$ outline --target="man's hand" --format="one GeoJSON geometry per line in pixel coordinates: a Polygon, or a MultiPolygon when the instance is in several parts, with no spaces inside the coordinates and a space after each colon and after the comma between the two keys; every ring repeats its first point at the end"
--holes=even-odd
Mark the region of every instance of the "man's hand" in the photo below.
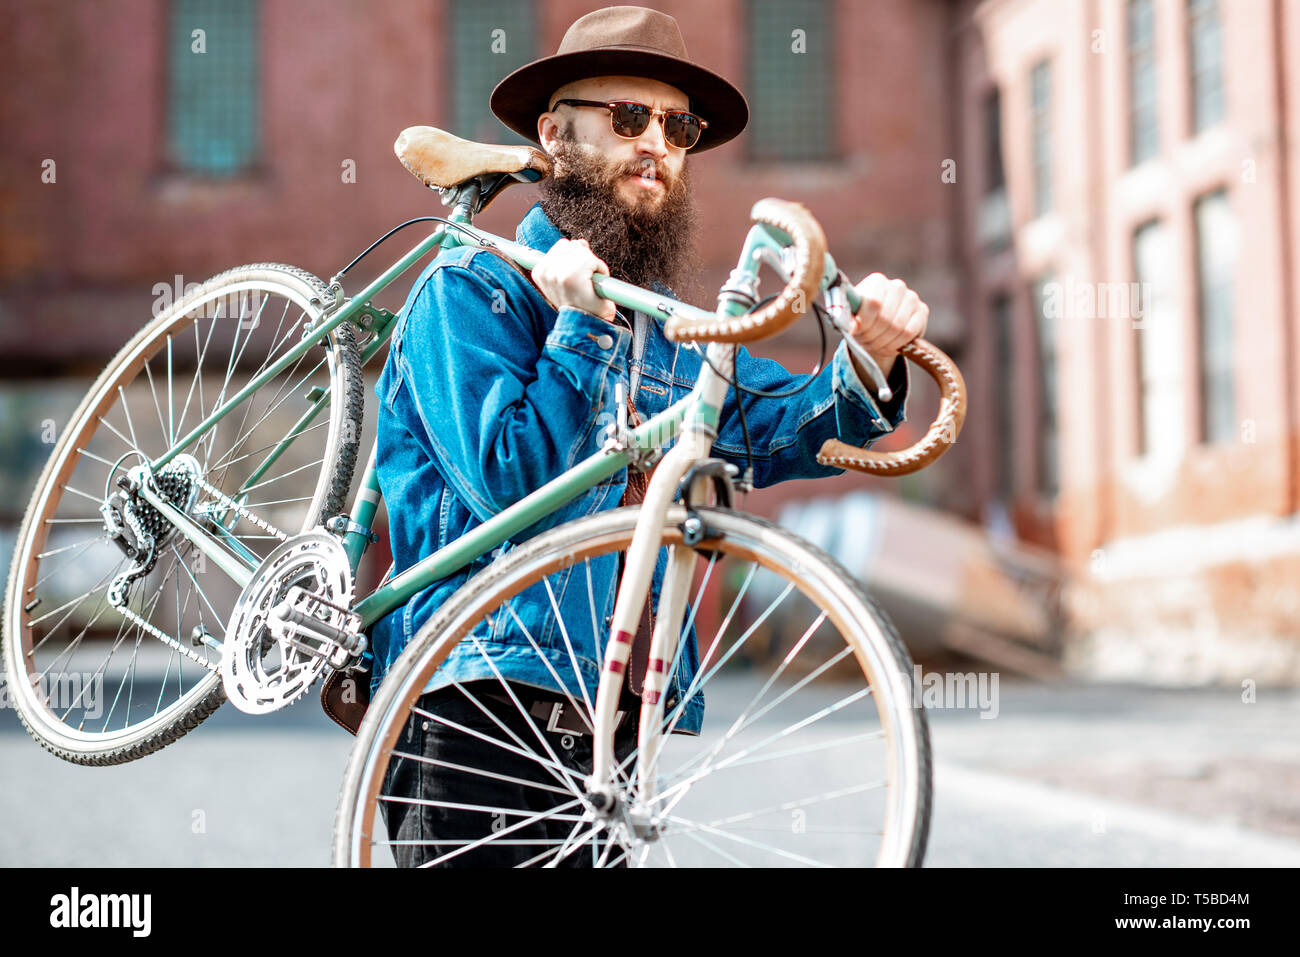
{"type": "MultiPolygon", "coordinates": [[[[854,318],[852,333],[857,342],[863,346],[879,366],[882,373],[888,378],[900,348],[925,332],[929,311],[928,306],[901,280],[890,280],[881,273],[872,273],[854,287],[864,300],[854,318]]],[[[858,368],[854,359],[859,378],[870,389],[869,380],[863,369],[858,368]]]]}
{"type": "Polygon", "coordinates": [[[571,240],[562,238],[555,243],[531,272],[532,278],[544,295],[557,310],[569,306],[597,316],[612,323],[616,314],[616,303],[599,296],[594,290],[592,274],[598,272],[609,276],[608,266],[592,252],[586,239],[571,240]]]}

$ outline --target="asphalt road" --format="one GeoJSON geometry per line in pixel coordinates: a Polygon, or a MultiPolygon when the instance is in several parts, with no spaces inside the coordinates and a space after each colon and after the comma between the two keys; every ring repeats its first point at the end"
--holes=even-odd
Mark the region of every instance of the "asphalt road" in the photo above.
{"type": "MultiPolygon", "coordinates": [[[[1121,687],[1047,687],[1002,681],[996,718],[981,718],[978,710],[932,710],[930,716],[936,764],[935,805],[927,866],[1300,866],[1300,692],[1260,690],[1255,703],[1243,703],[1235,690],[1168,691],[1121,687]]],[[[325,719],[311,698],[280,714],[254,718],[226,707],[182,741],[144,760],[114,768],[83,768],[64,763],[35,745],[9,710],[0,713],[0,865],[314,866],[327,864],[331,820],[352,738],[325,719]]]]}

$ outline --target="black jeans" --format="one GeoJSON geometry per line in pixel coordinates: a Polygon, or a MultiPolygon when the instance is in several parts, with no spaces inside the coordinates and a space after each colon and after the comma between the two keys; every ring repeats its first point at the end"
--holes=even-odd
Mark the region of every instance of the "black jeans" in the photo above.
{"type": "MultiPolygon", "coordinates": [[[[390,840],[400,842],[392,847],[398,866],[409,867],[452,854],[437,867],[508,867],[526,863],[542,865],[554,860],[554,852],[569,836],[590,830],[591,822],[578,825],[584,809],[556,770],[539,763],[531,754],[550,758],[539,737],[546,740],[559,763],[581,776],[569,779],[581,793],[582,779],[592,771],[592,736],[545,730],[545,720],[521,714],[496,681],[467,683],[464,688],[519,738],[517,743],[459,689],[450,687],[426,694],[418,702],[419,709],[493,739],[489,742],[414,711],[396,745],[396,752],[425,758],[393,757],[385,775],[383,795],[410,800],[380,800],[390,840]],[[557,815],[522,824],[526,819],[567,804],[557,815]],[[500,832],[502,836],[466,850],[467,845],[500,832]]],[[[623,762],[635,747],[639,700],[625,693],[624,707],[633,707],[614,736],[617,761],[623,762]]],[[[591,867],[593,862],[589,842],[557,863],[562,867],[591,867]]],[[[525,704],[546,694],[517,685],[512,688],[525,704]]],[[[607,862],[622,857],[617,846],[606,857],[607,862]]]]}

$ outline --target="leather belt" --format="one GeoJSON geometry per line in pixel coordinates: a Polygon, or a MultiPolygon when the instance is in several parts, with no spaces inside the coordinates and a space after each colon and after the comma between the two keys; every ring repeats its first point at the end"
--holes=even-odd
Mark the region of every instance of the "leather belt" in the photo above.
{"type": "MultiPolygon", "coordinates": [[[[580,737],[591,733],[592,729],[584,711],[567,699],[558,699],[543,692],[532,693],[517,686],[515,693],[530,715],[541,722],[545,722],[545,730],[580,737]]],[[[492,692],[484,692],[478,697],[489,698],[514,708],[515,704],[508,696],[492,692]]],[[[616,713],[614,728],[619,729],[626,721],[631,712],[621,710],[616,713]]]]}

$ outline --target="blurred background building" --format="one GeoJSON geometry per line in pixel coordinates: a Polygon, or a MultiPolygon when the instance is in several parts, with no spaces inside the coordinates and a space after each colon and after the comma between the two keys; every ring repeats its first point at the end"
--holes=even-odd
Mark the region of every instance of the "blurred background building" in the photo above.
{"type": "MultiPolygon", "coordinates": [[[[972,403],[962,441],[926,473],[886,483],[853,475],[754,492],[747,502],[830,548],[879,592],[915,652],[952,649],[1031,674],[1074,673],[1162,682],[1300,681],[1300,307],[1300,153],[1300,3],[1287,0],[698,0],[649,4],[679,19],[692,57],[738,82],[754,115],[744,136],[690,163],[704,222],[700,245],[704,289],[716,289],[734,262],[753,200],[770,194],[806,203],[822,223],[838,261],[857,278],[874,269],[905,279],[932,306],[929,337],[961,365],[972,403]]],[[[104,363],[149,317],[157,299],[239,263],[287,261],[327,278],[396,222],[442,209],[393,158],[391,144],[402,127],[428,123],[480,141],[518,141],[486,110],[489,90],[511,69],[554,50],[568,23],[602,4],[569,0],[130,0],[44,3],[4,0],[0,91],[0,515],[6,551],[58,426],[104,363]]],[[[795,370],[811,370],[820,352],[816,329],[802,328],[765,349],[795,370]]],[[[937,393],[914,376],[908,423],[879,447],[908,445],[929,423],[937,393]]],[[[508,236],[534,196],[522,186],[498,199],[478,223],[508,236]]],[[[399,308],[414,271],[380,304],[399,308]]]]}

